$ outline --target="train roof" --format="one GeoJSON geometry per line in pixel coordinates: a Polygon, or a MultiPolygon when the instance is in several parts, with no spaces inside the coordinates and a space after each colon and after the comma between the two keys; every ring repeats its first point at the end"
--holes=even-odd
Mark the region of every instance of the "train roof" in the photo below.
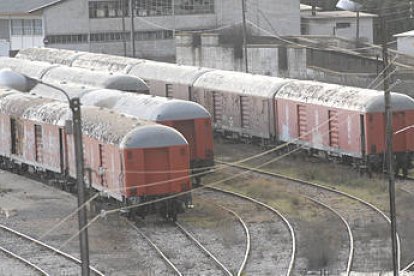
{"type": "Polygon", "coordinates": [[[266,76],[219,70],[213,71],[207,72],[198,78],[194,84],[194,88],[201,88],[213,91],[223,91],[233,93],[249,95],[265,97],[272,97],[282,85],[286,84],[290,80],[266,76]]]}
{"type": "Polygon", "coordinates": [[[124,74],[120,74],[104,72],[98,72],[77,68],[63,66],[59,66],[50,70],[43,76],[42,81],[46,83],[65,84],[65,83],[82,85],[94,88],[98,88],[115,89],[125,91],[129,91],[144,92],[148,91],[148,87],[143,80],[137,77],[124,74]]]}
{"type": "Polygon", "coordinates": [[[35,61],[40,61],[55,64],[65,65],[70,66],[76,57],[83,54],[85,52],[79,52],[71,50],[58,49],[52,48],[27,48],[25,49],[21,49],[16,56],[17,59],[21,59],[35,61]]]}
{"type": "Polygon", "coordinates": [[[202,106],[193,102],[140,94],[127,93],[116,90],[94,90],[83,95],[81,99],[82,104],[110,108],[122,113],[138,117],[139,118],[154,121],[162,121],[185,120],[204,118],[210,118],[209,112],[202,106]]]}
{"type": "Polygon", "coordinates": [[[137,76],[145,80],[158,80],[166,82],[174,83],[190,85],[201,75],[206,72],[207,72],[213,69],[202,68],[190,66],[181,65],[159,62],[146,60],[142,60],[142,62],[138,63],[132,67],[129,73],[130,75],[137,76]]]}
{"type": "MultiPolygon", "coordinates": [[[[354,87],[323,83],[311,81],[295,81],[288,83],[281,88],[276,95],[276,99],[287,99],[305,103],[308,103],[327,106],[334,108],[344,109],[362,112],[384,112],[385,107],[384,102],[384,95],[379,91],[354,87]]],[[[411,109],[414,109],[414,100],[406,95],[395,93],[391,93],[391,102],[393,111],[399,111],[411,109]]]]}
{"type": "Polygon", "coordinates": [[[57,66],[58,65],[54,65],[47,63],[36,61],[21,60],[13,58],[4,57],[0,57],[0,69],[3,69],[8,68],[16,72],[29,76],[33,78],[40,79],[43,75],[46,72],[50,69],[57,66]]]}
{"type": "Polygon", "coordinates": [[[140,59],[128,58],[119,56],[84,52],[80,55],[76,57],[72,64],[73,67],[86,68],[97,71],[118,72],[127,73],[134,65],[144,61],[140,59]]]}
{"type": "MultiPolygon", "coordinates": [[[[123,148],[153,148],[180,145],[184,145],[188,143],[183,136],[174,129],[114,112],[114,111],[102,108],[85,106],[81,108],[82,118],[82,130],[83,134],[107,143],[119,145],[123,148]]],[[[39,96],[16,92],[9,89],[0,89],[0,112],[21,118],[61,126],[65,126],[67,120],[71,120],[71,112],[66,103],[43,98],[39,96]]]]}
{"type": "MultiPolygon", "coordinates": [[[[33,94],[47,98],[48,98],[61,101],[67,101],[67,99],[63,93],[51,87],[41,83],[39,83],[29,91],[31,92],[29,93],[33,94]]],[[[59,87],[71,98],[77,97],[80,98],[85,94],[94,89],[96,88],[82,85],[78,85],[70,83],[66,83],[64,84],[59,84],[59,87]]]]}

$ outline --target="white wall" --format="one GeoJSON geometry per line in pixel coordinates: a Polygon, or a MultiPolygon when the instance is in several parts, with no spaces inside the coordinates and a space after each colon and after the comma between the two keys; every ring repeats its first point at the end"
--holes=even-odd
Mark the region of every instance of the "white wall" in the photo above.
{"type": "MultiPolygon", "coordinates": [[[[332,36],[334,35],[348,39],[354,40],[356,37],[356,18],[335,18],[315,19],[303,18],[302,23],[307,31],[303,35],[325,35],[332,36]],[[345,28],[336,28],[336,23],[349,23],[351,27],[345,28]]],[[[360,40],[366,42],[373,42],[373,18],[360,18],[360,24],[359,28],[360,32],[360,40]]]]}
{"type": "Polygon", "coordinates": [[[11,50],[17,50],[27,48],[40,47],[44,46],[43,40],[43,36],[33,36],[35,35],[30,36],[24,35],[26,36],[16,36],[12,35],[10,39],[10,46],[11,50]]]}
{"type": "Polygon", "coordinates": [[[10,47],[10,43],[8,41],[4,40],[0,40],[0,56],[9,56],[10,47]]]}
{"type": "Polygon", "coordinates": [[[397,47],[398,51],[404,54],[411,55],[413,55],[414,57],[414,37],[410,36],[405,36],[403,37],[398,37],[397,40],[397,47]]]}

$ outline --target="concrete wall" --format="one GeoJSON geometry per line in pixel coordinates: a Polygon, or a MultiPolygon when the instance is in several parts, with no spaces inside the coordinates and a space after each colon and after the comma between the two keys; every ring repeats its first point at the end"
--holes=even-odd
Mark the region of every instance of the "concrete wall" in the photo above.
{"type": "MultiPolygon", "coordinates": [[[[302,30],[306,30],[302,35],[319,35],[336,36],[345,38],[355,40],[356,36],[356,18],[335,18],[313,19],[306,17],[308,18],[302,18],[302,30]],[[351,27],[345,28],[336,28],[336,23],[349,23],[351,27]]],[[[360,17],[360,37],[361,41],[373,43],[373,18],[369,17],[360,17]]]]}
{"type": "Polygon", "coordinates": [[[397,37],[397,46],[398,52],[409,55],[413,55],[414,57],[414,37],[410,36],[405,36],[403,37],[397,37]]]}
{"type": "MultiPolygon", "coordinates": [[[[88,0],[68,0],[56,5],[52,6],[44,11],[43,17],[46,35],[73,34],[83,34],[107,32],[122,31],[125,27],[125,31],[130,32],[131,28],[131,17],[125,18],[125,23],[123,28],[122,18],[101,18],[89,19],[89,13],[88,0]]],[[[241,0],[216,0],[214,14],[181,15],[171,16],[157,16],[135,17],[134,31],[172,30],[201,29],[214,29],[229,25],[240,23],[242,19],[241,14],[241,0]]],[[[258,25],[261,29],[282,35],[288,34],[295,35],[300,34],[300,21],[299,0],[253,0],[247,2],[246,13],[248,21],[258,25]]],[[[175,55],[175,43],[172,39],[152,41],[136,41],[136,56],[141,57],[149,57],[163,60],[172,59],[175,55]]],[[[124,54],[123,42],[103,42],[78,45],[69,44],[47,45],[51,47],[82,50],[115,54],[124,54]]],[[[127,55],[132,56],[129,41],[127,55]]],[[[220,57],[224,57],[226,53],[216,53],[220,57]]]]}

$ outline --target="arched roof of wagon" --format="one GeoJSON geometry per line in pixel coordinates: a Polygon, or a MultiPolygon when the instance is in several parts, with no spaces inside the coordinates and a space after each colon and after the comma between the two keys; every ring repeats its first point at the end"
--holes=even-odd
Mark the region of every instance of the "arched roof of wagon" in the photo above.
{"type": "Polygon", "coordinates": [[[171,83],[175,83],[187,85],[192,85],[195,80],[201,75],[206,72],[210,71],[211,69],[194,67],[192,66],[179,65],[159,62],[146,60],[143,61],[133,66],[129,72],[130,75],[137,76],[145,80],[158,80],[171,83]]]}
{"type": "Polygon", "coordinates": [[[236,72],[217,70],[203,74],[194,84],[194,88],[201,88],[213,91],[223,91],[233,93],[264,97],[270,97],[275,94],[280,87],[288,82],[290,80],[279,78],[236,72]]]}
{"type": "MultiPolygon", "coordinates": [[[[276,99],[287,99],[299,102],[308,103],[342,109],[358,111],[359,112],[383,112],[385,107],[383,93],[375,90],[365,89],[355,87],[309,81],[292,81],[282,87],[276,95],[276,99]]],[[[392,110],[397,111],[401,110],[414,109],[414,100],[408,96],[396,93],[391,93],[392,110]]]]}
{"type": "Polygon", "coordinates": [[[76,84],[88,86],[92,88],[98,88],[115,89],[125,91],[148,91],[148,88],[144,81],[138,77],[122,74],[103,72],[98,72],[77,68],[61,66],[52,69],[47,72],[41,80],[47,83],[62,84],[76,84]]]}
{"type": "Polygon", "coordinates": [[[46,72],[52,68],[58,66],[43,62],[35,61],[22,60],[13,58],[2,57],[1,59],[0,57],[0,69],[3,69],[8,68],[15,72],[23,74],[36,79],[40,79],[46,72]]]}
{"type": "Polygon", "coordinates": [[[81,98],[81,102],[86,105],[91,105],[113,109],[119,112],[137,117],[143,119],[155,121],[181,120],[185,120],[203,118],[209,118],[210,115],[206,109],[197,103],[179,100],[140,94],[129,93],[125,93],[115,90],[95,90],[87,93],[81,98]]]}
{"type": "Polygon", "coordinates": [[[71,66],[71,65],[75,58],[85,53],[86,52],[79,52],[71,50],[60,49],[50,48],[28,48],[24,49],[21,49],[16,56],[17,59],[47,62],[47,63],[64,65],[71,66]]]}

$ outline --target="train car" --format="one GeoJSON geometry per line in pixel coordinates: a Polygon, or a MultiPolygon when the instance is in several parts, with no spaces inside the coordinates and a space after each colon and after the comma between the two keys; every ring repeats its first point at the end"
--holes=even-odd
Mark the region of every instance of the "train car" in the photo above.
{"type": "MultiPolygon", "coordinates": [[[[82,130],[84,146],[85,167],[89,173],[89,183],[92,189],[104,192],[113,199],[127,205],[142,203],[151,200],[190,191],[191,185],[189,178],[189,149],[187,141],[178,131],[168,127],[126,116],[106,109],[94,107],[82,107],[82,130]]],[[[65,179],[66,186],[70,187],[75,184],[76,168],[70,110],[67,104],[37,96],[13,92],[3,88],[0,92],[0,124],[2,132],[0,150],[2,167],[12,168],[20,172],[30,171],[52,179],[65,179]]],[[[189,202],[189,196],[185,195],[164,201],[156,207],[162,211],[163,215],[175,219],[184,202],[189,202]]],[[[144,216],[150,209],[142,208],[138,212],[144,216]]]]}
{"type": "Polygon", "coordinates": [[[16,56],[17,59],[27,60],[48,62],[48,63],[64,65],[74,67],[87,69],[96,71],[113,72],[128,73],[132,66],[142,61],[143,60],[96,53],[80,52],[71,50],[47,48],[28,48],[26,49],[21,49],[16,56]]]}
{"type": "MultiPolygon", "coordinates": [[[[363,167],[367,166],[368,170],[381,167],[383,163],[383,157],[385,150],[385,117],[384,113],[385,107],[383,93],[373,90],[307,81],[295,81],[282,86],[275,95],[275,100],[274,104],[277,111],[277,119],[276,123],[278,136],[278,140],[301,145],[311,149],[322,151],[331,155],[341,157],[343,160],[356,163],[363,167]]],[[[391,92],[391,99],[393,115],[394,144],[393,151],[397,156],[404,155],[414,152],[414,133],[412,128],[402,132],[398,132],[414,124],[414,100],[406,95],[391,92]]],[[[402,164],[407,169],[408,164],[402,164]]]]}
{"type": "Polygon", "coordinates": [[[121,113],[134,116],[138,118],[155,122],[172,127],[184,135],[190,146],[190,152],[191,168],[196,169],[195,173],[201,171],[198,169],[212,166],[214,164],[212,131],[211,122],[211,117],[208,111],[199,104],[192,102],[140,94],[126,93],[116,90],[95,90],[84,94],[81,98],[82,104],[109,108],[121,113]]]}
{"type": "Polygon", "coordinates": [[[68,50],[60,50],[45,48],[32,48],[30,49],[24,49],[20,50],[16,57],[19,59],[34,60],[58,64],[63,64],[69,66],[98,71],[123,73],[143,79],[149,87],[150,93],[152,95],[160,96],[185,100],[191,100],[191,89],[192,85],[197,78],[204,73],[215,69],[201,68],[190,66],[179,65],[140,59],[136,59],[102,54],[79,52],[68,50]]]}
{"type": "Polygon", "coordinates": [[[215,70],[215,71],[207,72],[200,76],[195,82],[192,89],[191,100],[196,102],[207,108],[212,115],[213,123],[215,131],[221,133],[227,137],[239,139],[242,138],[252,139],[258,142],[265,143],[274,142],[276,137],[275,118],[275,110],[272,100],[279,88],[289,82],[288,80],[257,75],[247,74],[242,74],[235,72],[215,70]]]}
{"type": "Polygon", "coordinates": [[[78,87],[77,89],[114,89],[138,93],[148,94],[149,90],[148,87],[142,79],[132,76],[120,73],[102,72],[97,72],[89,70],[58,65],[51,65],[47,63],[30,61],[21,59],[7,58],[0,58],[0,69],[9,68],[14,71],[42,81],[43,82],[60,86],[64,89],[69,85],[71,88],[78,87]]]}
{"type": "MultiPolygon", "coordinates": [[[[208,168],[214,165],[213,142],[211,123],[211,117],[207,110],[199,104],[192,102],[153,96],[124,92],[117,90],[78,90],[74,89],[65,89],[71,97],[79,97],[83,105],[101,107],[111,109],[119,113],[133,116],[140,119],[156,122],[168,126],[172,127],[180,132],[185,137],[189,144],[190,148],[190,156],[191,166],[195,174],[200,173],[203,168],[208,168]]],[[[30,92],[43,97],[64,101],[67,99],[60,93],[50,88],[46,89],[40,89],[37,87],[30,92]]],[[[199,185],[200,177],[194,177],[195,183],[199,185]]]]}
{"type": "Polygon", "coordinates": [[[153,95],[184,100],[191,100],[192,88],[194,82],[202,75],[206,72],[213,70],[214,69],[201,68],[190,66],[179,65],[145,60],[133,66],[128,73],[130,75],[140,77],[146,82],[149,87],[151,96],[153,95]]]}

